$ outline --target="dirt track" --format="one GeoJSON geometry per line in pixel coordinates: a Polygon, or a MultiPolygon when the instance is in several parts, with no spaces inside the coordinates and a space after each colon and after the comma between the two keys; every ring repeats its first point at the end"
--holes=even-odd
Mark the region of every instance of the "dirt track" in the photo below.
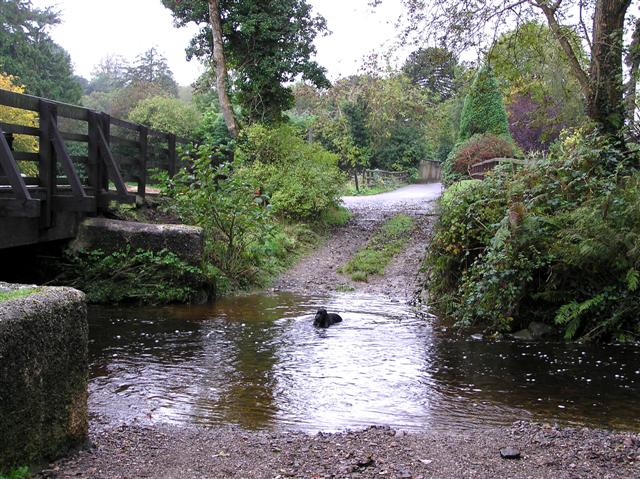
{"type": "Polygon", "coordinates": [[[345,205],[351,211],[353,216],[349,224],[336,230],[324,245],[312,254],[306,257],[279,279],[274,285],[274,289],[303,293],[329,292],[341,288],[372,294],[380,294],[400,300],[408,300],[412,298],[417,287],[420,266],[432,227],[435,201],[440,196],[441,188],[439,184],[411,185],[392,192],[371,196],[344,198],[345,205]],[[414,219],[416,227],[409,243],[403,253],[397,256],[387,268],[384,276],[371,277],[367,283],[351,281],[348,276],[338,273],[337,269],[351,258],[375,233],[383,222],[398,213],[410,214],[414,219]]]}

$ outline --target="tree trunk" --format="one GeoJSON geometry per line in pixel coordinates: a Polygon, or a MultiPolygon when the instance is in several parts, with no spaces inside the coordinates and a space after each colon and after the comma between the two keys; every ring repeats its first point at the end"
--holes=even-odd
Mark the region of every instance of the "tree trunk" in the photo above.
{"type": "Polygon", "coordinates": [[[577,56],[571,45],[566,27],[560,25],[557,14],[562,2],[560,0],[553,3],[543,0],[529,0],[542,10],[554,35],[559,42],[568,59],[572,69],[580,85],[585,98],[587,115],[598,124],[603,132],[621,138],[621,131],[625,120],[624,87],[622,67],[624,22],[626,12],[632,0],[596,0],[593,20],[592,43],[589,74],[583,69],[577,56]]]}
{"type": "Polygon", "coordinates": [[[626,62],[629,69],[629,78],[626,89],[626,99],[625,97],[627,119],[629,127],[633,127],[635,122],[635,116],[637,89],[638,71],[640,67],[640,19],[636,20],[636,21],[631,43],[629,47],[629,51],[626,58],[626,62]]]}
{"type": "Polygon", "coordinates": [[[598,0],[596,4],[593,22],[593,44],[591,53],[590,76],[591,86],[587,100],[587,114],[602,127],[603,132],[620,137],[620,130],[624,124],[625,112],[625,106],[623,100],[623,74],[622,67],[624,19],[631,0],[598,0]]]}
{"type": "Polygon", "coordinates": [[[239,130],[228,94],[227,89],[227,72],[224,55],[222,36],[222,30],[218,0],[209,0],[209,13],[213,39],[213,59],[216,75],[216,85],[220,106],[226,126],[232,138],[237,137],[239,130]]]}

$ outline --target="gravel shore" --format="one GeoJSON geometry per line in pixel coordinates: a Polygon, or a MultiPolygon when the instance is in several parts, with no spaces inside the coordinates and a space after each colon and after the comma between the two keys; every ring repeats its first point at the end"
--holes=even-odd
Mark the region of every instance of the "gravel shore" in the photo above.
{"type": "Polygon", "coordinates": [[[543,478],[553,479],[640,478],[640,435],[633,433],[617,433],[591,429],[562,429],[547,425],[518,423],[508,428],[484,429],[459,433],[426,432],[419,434],[409,434],[382,427],[373,427],[362,431],[333,434],[318,434],[253,432],[230,428],[177,428],[164,426],[151,428],[123,426],[92,433],[93,447],[56,464],[43,472],[41,477],[109,479],[146,478],[186,479],[195,478],[250,478],[263,479],[290,478],[350,478],[449,479],[543,478]],[[520,452],[521,459],[502,459],[500,449],[511,446],[520,452]]]}

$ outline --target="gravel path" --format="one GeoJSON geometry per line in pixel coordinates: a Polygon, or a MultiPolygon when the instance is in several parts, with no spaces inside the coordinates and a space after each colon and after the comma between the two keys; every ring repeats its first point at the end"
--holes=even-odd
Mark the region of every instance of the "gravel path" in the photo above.
{"type": "MultiPolygon", "coordinates": [[[[259,479],[308,478],[396,478],[543,479],[640,478],[640,434],[618,433],[592,429],[560,429],[547,424],[516,423],[512,427],[472,429],[463,433],[428,431],[412,434],[376,427],[354,432],[310,435],[293,432],[250,431],[228,427],[196,427],[120,425],[98,425],[94,421],[91,433],[91,447],[42,471],[41,477],[111,479],[140,478],[255,478],[259,479]],[[514,447],[520,455],[520,459],[502,459],[500,449],[514,447]]],[[[402,300],[410,300],[417,286],[419,265],[427,243],[432,223],[433,200],[440,194],[440,185],[416,185],[375,197],[345,198],[345,203],[355,214],[348,227],[339,229],[317,252],[305,258],[277,282],[274,288],[298,292],[333,291],[339,285],[350,285],[357,291],[381,294],[402,300]],[[369,239],[383,221],[398,212],[407,212],[416,218],[417,229],[406,250],[389,265],[384,278],[374,278],[368,283],[353,283],[335,270],[369,239]]]]}

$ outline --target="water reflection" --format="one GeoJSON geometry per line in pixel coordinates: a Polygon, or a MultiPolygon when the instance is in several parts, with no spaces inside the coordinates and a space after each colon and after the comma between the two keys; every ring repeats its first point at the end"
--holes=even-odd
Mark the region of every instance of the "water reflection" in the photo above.
{"type": "Polygon", "coordinates": [[[452,337],[434,325],[437,321],[419,318],[408,306],[373,297],[346,293],[327,298],[286,295],[251,295],[222,300],[212,306],[121,309],[95,308],[90,311],[92,372],[90,404],[94,417],[107,421],[150,421],[205,424],[234,424],[249,428],[275,428],[330,431],[376,424],[386,424],[410,430],[426,428],[463,428],[473,425],[497,425],[532,417],[601,426],[615,426],[640,429],[639,412],[640,348],[616,346],[596,347],[556,344],[489,343],[452,337]],[[313,312],[322,305],[341,314],[345,321],[324,331],[312,327],[313,312]]]}

